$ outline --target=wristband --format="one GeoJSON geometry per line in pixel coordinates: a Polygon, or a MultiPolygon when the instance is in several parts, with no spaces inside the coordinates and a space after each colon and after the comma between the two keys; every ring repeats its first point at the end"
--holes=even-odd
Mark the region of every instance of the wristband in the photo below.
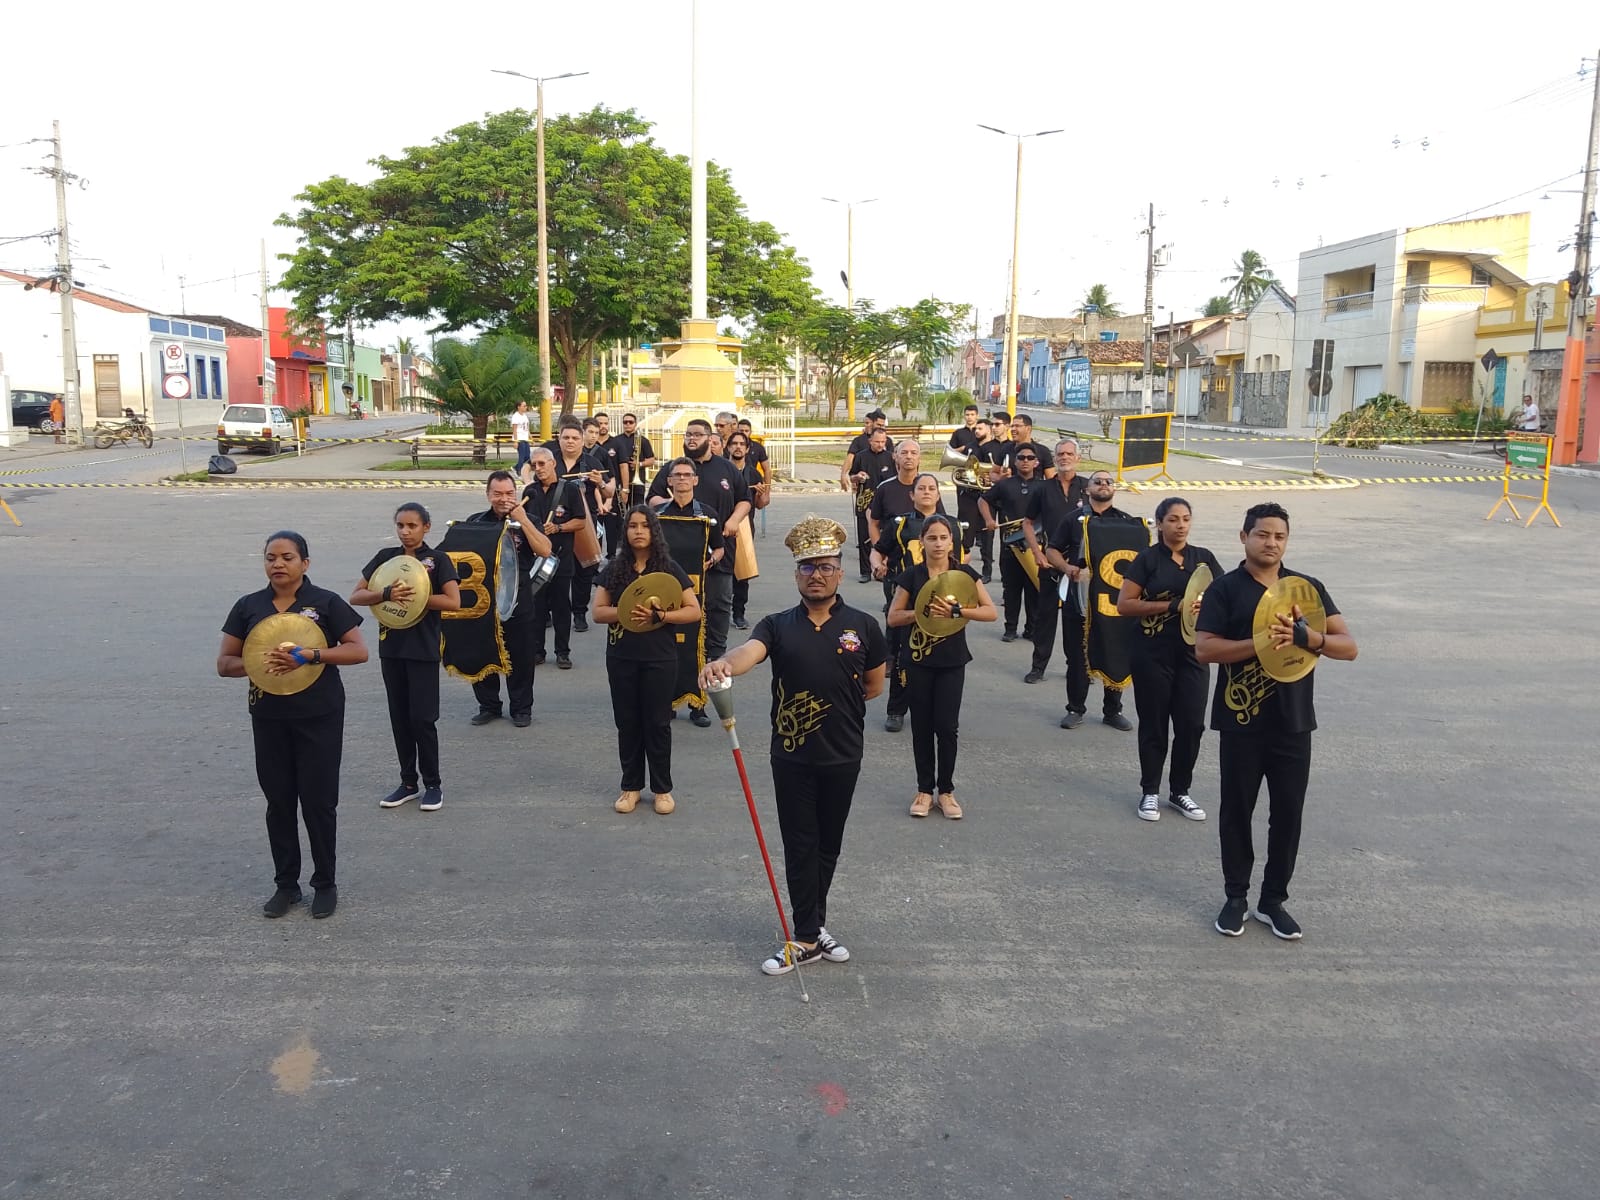
{"type": "Polygon", "coordinates": [[[951,601],[950,606],[952,619],[960,619],[962,615],[962,607],[959,602],[951,601]]]}
{"type": "Polygon", "coordinates": [[[290,656],[297,666],[303,666],[307,665],[308,660],[302,648],[298,646],[293,646],[289,651],[290,656]]]}
{"type": "Polygon", "coordinates": [[[322,662],[321,649],[314,649],[312,653],[312,657],[311,661],[313,665],[320,665],[322,662]]]}
{"type": "Polygon", "coordinates": [[[1169,615],[1181,615],[1183,603],[1182,598],[1175,598],[1168,604],[1168,611],[1169,615]]]}
{"type": "Polygon", "coordinates": [[[389,602],[392,597],[392,585],[388,585],[382,589],[381,596],[383,602],[389,602]]]}
{"type": "Polygon", "coordinates": [[[1301,617],[1296,619],[1293,623],[1293,644],[1300,648],[1309,649],[1309,637],[1310,629],[1305,619],[1301,617]]]}

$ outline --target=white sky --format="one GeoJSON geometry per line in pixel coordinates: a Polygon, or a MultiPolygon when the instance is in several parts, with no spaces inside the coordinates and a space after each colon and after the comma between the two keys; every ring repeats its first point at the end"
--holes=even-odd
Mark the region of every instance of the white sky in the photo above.
{"type": "MultiPolygon", "coordinates": [[[[1600,48],[1600,11],[1584,0],[1557,0],[1521,20],[1502,6],[1478,26],[1465,8],[1365,0],[1314,8],[1249,0],[1227,5],[1084,6],[1002,0],[957,10],[921,0],[699,0],[705,46],[701,94],[706,155],[728,166],[754,217],[771,221],[800,249],[825,295],[842,302],[846,214],[819,197],[877,198],[856,213],[856,292],[884,307],[931,295],[976,305],[984,328],[1005,305],[1016,145],[976,126],[1068,132],[1025,143],[1019,308],[1035,315],[1069,315],[1092,283],[1105,282],[1125,312],[1143,307],[1144,203],[1155,201],[1158,244],[1172,243],[1171,266],[1157,274],[1156,306],[1198,312],[1242,249],[1256,248],[1294,291],[1297,253],[1318,244],[1478,212],[1533,211],[1532,277],[1557,279],[1571,269],[1570,241],[1581,185],[1594,74],[1579,79],[1580,56],[1600,48]]],[[[187,310],[254,319],[259,239],[276,255],[293,241],[271,223],[305,184],[338,173],[368,179],[373,155],[397,152],[492,111],[533,104],[532,85],[489,70],[591,73],[546,87],[551,112],[636,107],[669,151],[690,151],[689,0],[427,4],[304,4],[154,8],[93,0],[64,10],[41,4],[10,6],[2,29],[10,82],[0,117],[0,267],[42,271],[55,260],[50,243],[6,241],[54,227],[50,180],[26,172],[49,147],[18,145],[61,120],[68,167],[90,181],[68,197],[77,277],[89,287],[176,311],[185,274],[187,310]]]]}

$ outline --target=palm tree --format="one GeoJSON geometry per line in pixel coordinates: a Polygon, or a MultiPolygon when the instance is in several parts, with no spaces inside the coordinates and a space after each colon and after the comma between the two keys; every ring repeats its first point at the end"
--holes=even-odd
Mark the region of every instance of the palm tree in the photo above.
{"type": "Polygon", "coordinates": [[[1207,303],[1202,315],[1206,317],[1217,317],[1229,315],[1233,310],[1232,303],[1228,296],[1224,295],[1213,296],[1207,303]]]}
{"type": "Polygon", "coordinates": [[[472,458],[475,465],[484,464],[488,423],[492,417],[513,411],[520,400],[537,401],[538,356],[522,337],[511,334],[487,335],[471,343],[449,338],[438,341],[433,374],[422,376],[419,382],[442,410],[470,416],[474,439],[472,458]]]}
{"type": "Polygon", "coordinates": [[[926,395],[926,386],[917,371],[907,366],[897,373],[890,375],[885,382],[885,391],[889,399],[893,401],[899,409],[902,420],[908,420],[912,410],[918,406],[926,395]]]}
{"type": "Polygon", "coordinates": [[[1263,259],[1257,252],[1247,249],[1240,256],[1234,267],[1235,274],[1223,277],[1222,281],[1233,285],[1228,295],[1240,312],[1250,308],[1268,286],[1278,281],[1263,259]]]}
{"type": "Polygon", "coordinates": [[[1109,295],[1107,285],[1098,282],[1089,289],[1080,307],[1080,312],[1086,313],[1094,310],[1101,318],[1116,318],[1122,315],[1119,308],[1109,295]]]}

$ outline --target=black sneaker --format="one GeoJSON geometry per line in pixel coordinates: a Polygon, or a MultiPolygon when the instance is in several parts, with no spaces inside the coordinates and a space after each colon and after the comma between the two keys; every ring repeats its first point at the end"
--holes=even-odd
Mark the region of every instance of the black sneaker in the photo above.
{"type": "Polygon", "coordinates": [[[443,804],[442,787],[438,786],[431,786],[425,789],[419,804],[419,811],[430,812],[437,811],[443,804]]]}
{"type": "Polygon", "coordinates": [[[1104,724],[1120,731],[1131,731],[1134,727],[1131,721],[1120,712],[1104,714],[1103,719],[1104,724]]]}
{"type": "Polygon", "coordinates": [[[1042,681],[1045,676],[1044,670],[1036,668],[1031,670],[1024,676],[1023,681],[1026,684],[1036,684],[1042,681]]]}
{"type": "Polygon", "coordinates": [[[1002,635],[1001,642],[1010,643],[1016,641],[1018,636],[1015,630],[1005,630],[1002,635]]]}
{"type": "Polygon", "coordinates": [[[535,666],[541,666],[546,664],[546,653],[543,651],[537,651],[534,657],[534,662],[535,666]]]}
{"type": "Polygon", "coordinates": [[[733,616],[732,623],[735,628],[742,630],[747,630],[751,627],[748,621],[744,616],[733,616]]]}
{"type": "Polygon", "coordinates": [[[589,626],[584,618],[574,617],[572,623],[572,630],[575,632],[588,632],[589,626]]]}
{"type": "Polygon", "coordinates": [[[1258,905],[1254,915],[1257,920],[1269,925],[1273,934],[1282,940],[1299,940],[1302,936],[1302,929],[1280,904],[1258,905]]]}
{"type": "Polygon", "coordinates": [[[556,657],[556,664],[559,670],[569,670],[573,668],[573,664],[570,655],[566,654],[558,653],[556,657]]]}
{"type": "MultiPolygon", "coordinates": [[[[403,784],[397,788],[379,801],[379,806],[383,808],[396,808],[411,800],[416,799],[420,794],[416,785],[407,785],[403,784]]],[[[474,718],[474,724],[480,723],[474,718]]]]}
{"type": "Polygon", "coordinates": [[[824,953],[820,945],[807,948],[796,942],[788,942],[778,948],[774,954],[762,962],[761,971],[770,976],[777,976],[789,973],[797,966],[809,965],[822,960],[824,953]]]}
{"type": "Polygon", "coordinates": [[[864,584],[871,582],[872,577],[868,572],[860,574],[858,582],[864,584]]]}
{"type": "Polygon", "coordinates": [[[1060,720],[1060,728],[1068,730],[1078,728],[1083,722],[1085,718],[1085,714],[1069,710],[1060,720]]]}
{"type": "Polygon", "coordinates": [[[889,713],[886,717],[884,725],[884,729],[889,732],[896,733],[901,732],[904,727],[904,714],[889,713]]]}
{"type": "Polygon", "coordinates": [[[981,581],[986,584],[992,583],[992,578],[990,570],[987,569],[982,572],[981,581]]]}
{"type": "Polygon", "coordinates": [[[500,718],[502,714],[498,712],[486,710],[479,710],[470,720],[471,726],[482,726],[500,718]]]}
{"type": "Polygon", "coordinates": [[[712,723],[709,715],[703,707],[699,708],[692,708],[691,706],[689,719],[694,726],[701,728],[705,728],[710,727],[712,723]]]}
{"type": "Polygon", "coordinates": [[[327,887],[315,890],[311,906],[311,916],[315,919],[323,919],[333,915],[337,904],[337,887],[327,887]]]}
{"type": "Polygon", "coordinates": [[[1242,936],[1245,920],[1248,915],[1248,905],[1245,899],[1229,899],[1224,905],[1215,922],[1215,927],[1218,933],[1231,937],[1242,936]]]}
{"type": "Polygon", "coordinates": [[[830,934],[825,927],[821,927],[818,934],[817,947],[823,959],[830,962],[839,963],[850,961],[850,951],[830,934]]]}
{"type": "Polygon", "coordinates": [[[263,915],[267,918],[272,919],[280,918],[287,914],[290,909],[301,901],[303,893],[297,888],[292,890],[279,888],[273,894],[262,906],[263,915]]]}
{"type": "Polygon", "coordinates": [[[532,718],[531,714],[518,714],[512,717],[512,723],[517,728],[526,728],[530,726],[532,722],[532,718]]]}

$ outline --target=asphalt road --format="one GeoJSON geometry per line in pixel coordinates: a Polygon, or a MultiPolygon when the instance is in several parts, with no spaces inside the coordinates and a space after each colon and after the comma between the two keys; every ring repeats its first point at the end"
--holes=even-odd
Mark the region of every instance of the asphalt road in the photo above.
{"type": "MultiPolygon", "coordinates": [[[[809,1006],[794,981],[759,974],[777,927],[723,731],[675,725],[678,813],[612,813],[617,771],[598,631],[574,636],[576,671],[540,671],[533,728],[469,728],[470,690],[447,679],[441,727],[447,803],[437,814],[375,808],[395,776],[376,662],[349,671],[338,915],[261,920],[271,880],[241,682],[214,677],[217,630],[233,598],[260,585],[260,540],[285,525],[310,537],[314,580],[344,590],[387,533],[395,492],[38,491],[12,497],[25,527],[0,522],[0,567],[11,582],[1,635],[0,1044],[0,1196],[131,1200],[300,1194],[335,1197],[1281,1197],[1588,1200],[1600,1171],[1594,680],[1600,660],[1595,504],[1563,510],[1564,530],[1482,521],[1488,492],[1458,486],[1291,494],[1290,564],[1323,578],[1361,643],[1361,659],[1317,668],[1320,727],[1292,908],[1307,937],[1282,944],[1255,922],[1235,941],[1211,931],[1221,892],[1213,821],[1136,820],[1135,738],[1094,723],[1063,733],[1060,653],[1044,685],[1022,686],[1027,648],[975,629],[957,779],[968,819],[911,821],[910,734],[884,734],[878,701],[828,922],[855,958],[808,971],[809,1006]]],[[[762,675],[736,690],[742,738],[769,839],[775,847],[762,675]]],[[[827,496],[775,500],[752,612],[792,603],[780,531],[827,496]]],[[[1197,497],[1195,536],[1229,563],[1243,495],[1197,497]]],[[[1194,794],[1215,810],[1215,736],[1206,736],[1194,794]]],[[[466,514],[472,497],[436,493],[436,518],[466,514]]],[[[876,608],[876,590],[848,582],[847,595],[876,608]]]]}

